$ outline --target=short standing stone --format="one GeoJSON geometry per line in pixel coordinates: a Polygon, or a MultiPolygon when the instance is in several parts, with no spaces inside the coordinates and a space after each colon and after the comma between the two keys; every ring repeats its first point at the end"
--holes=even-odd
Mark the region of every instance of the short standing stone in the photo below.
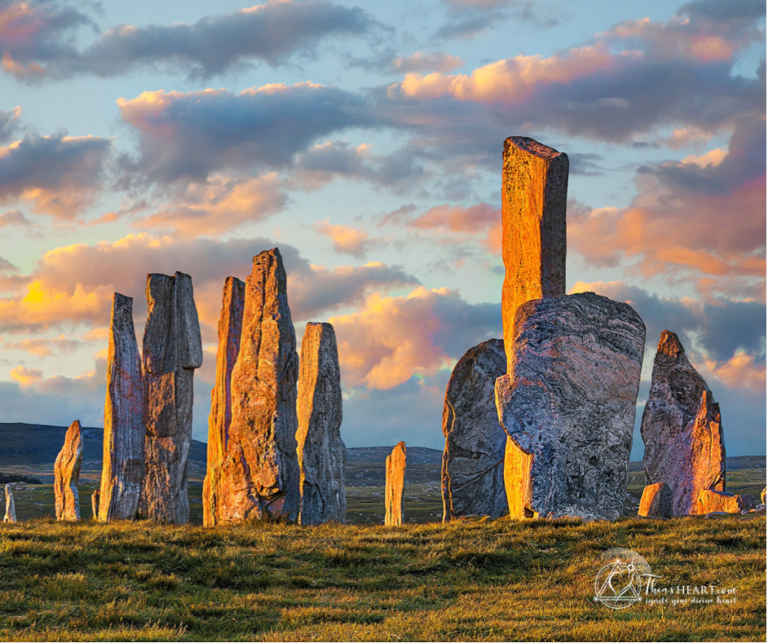
{"type": "Polygon", "coordinates": [[[98,520],[99,507],[100,501],[100,490],[97,488],[91,496],[91,505],[93,517],[94,520],[98,520]]]}
{"type": "Polygon", "coordinates": [[[765,486],[761,493],[761,504],[765,505],[766,503],[766,488],[765,486]]]}
{"type": "Polygon", "coordinates": [[[5,509],[4,522],[9,522],[13,523],[17,522],[14,498],[11,485],[6,483],[5,488],[5,509]]]}
{"type": "Polygon", "coordinates": [[[385,526],[398,526],[402,524],[404,519],[403,502],[406,466],[406,445],[402,440],[393,449],[391,453],[386,459],[385,484],[385,526]]]}
{"type": "Polygon", "coordinates": [[[670,487],[665,483],[656,483],[656,484],[645,486],[638,511],[638,515],[642,517],[665,519],[672,518],[673,514],[672,509],[672,504],[673,496],[670,487]]]}
{"type": "Polygon", "coordinates": [[[107,390],[105,408],[104,446],[98,517],[103,522],[132,519],[136,517],[144,472],[144,450],[145,432],[143,398],[142,369],[135,334],[132,313],[132,299],[115,292],[110,327],[107,373],[107,390]]]}
{"type": "Polygon", "coordinates": [[[715,512],[720,512],[738,514],[745,510],[755,509],[756,505],[755,498],[750,495],[735,495],[728,493],[708,489],[704,489],[699,492],[696,507],[695,514],[703,515],[715,512]]]}
{"type": "Polygon", "coordinates": [[[219,500],[219,522],[230,523],[269,517],[283,517],[292,521],[297,520],[300,500],[299,487],[299,471],[296,450],[297,413],[296,408],[298,372],[299,368],[295,334],[287,299],[287,279],[280,252],[276,248],[253,257],[253,270],[246,283],[240,351],[231,376],[232,417],[221,476],[227,491],[219,500]]]}
{"type": "Polygon", "coordinates": [[[466,515],[478,515],[498,518],[508,509],[504,481],[504,458],[507,436],[499,422],[495,404],[494,388],[496,379],[507,371],[503,340],[491,339],[469,350],[456,364],[446,389],[442,421],[443,433],[446,439],[442,463],[443,520],[448,521],[466,515]]]}
{"type": "Polygon", "coordinates": [[[516,333],[513,345],[506,350],[514,352],[512,372],[496,381],[496,399],[500,420],[517,447],[531,457],[525,510],[534,516],[549,517],[573,516],[588,519],[615,519],[623,514],[629,458],[645,337],[645,326],[635,311],[627,305],[588,292],[554,298],[530,301],[520,306],[515,321],[516,333]]]}
{"type": "Polygon", "coordinates": [[[191,276],[177,272],[174,277],[158,274],[148,274],[146,290],[148,313],[143,343],[146,439],[145,445],[146,471],[142,486],[140,513],[143,517],[166,523],[183,524],[189,522],[189,505],[187,489],[187,463],[191,444],[194,370],[202,365],[202,344],[197,312],[194,300],[191,276]]]}
{"type": "Polygon", "coordinates": [[[346,498],[344,480],[346,449],[340,434],[342,418],[342,399],[338,353],[334,329],[330,324],[309,322],[302,340],[297,407],[298,416],[297,449],[300,477],[301,506],[299,520],[302,525],[318,524],[329,521],[344,522],[346,513],[346,498]]]}
{"type": "Polygon", "coordinates": [[[215,526],[219,520],[219,498],[228,492],[221,475],[221,467],[226,450],[231,419],[231,374],[238,356],[242,326],[245,291],[245,283],[234,277],[227,277],[224,286],[222,308],[218,328],[218,345],[215,383],[211,393],[211,407],[208,424],[209,428],[207,456],[207,471],[203,487],[203,521],[205,526],[215,526]]]}
{"type": "Polygon", "coordinates": [[[511,373],[515,332],[514,327],[516,310],[522,304],[531,300],[565,295],[566,247],[566,209],[569,163],[567,155],[527,137],[514,136],[506,139],[504,144],[502,186],[502,252],[505,269],[505,276],[502,293],[502,317],[508,364],[506,373],[511,373]]]}
{"type": "Polygon", "coordinates": [[[531,487],[530,480],[533,455],[527,453],[520,449],[512,438],[507,435],[506,439],[504,469],[504,481],[510,518],[516,519],[521,518],[530,518],[534,516],[531,506],[531,487]]]}
{"type": "Polygon", "coordinates": [[[54,479],[55,513],[58,521],[76,521],[80,519],[79,493],[78,486],[83,451],[83,445],[80,422],[76,419],[70,426],[66,434],[64,445],[58,455],[54,465],[54,479]]]}
{"type": "Polygon", "coordinates": [[[691,365],[677,336],[670,331],[662,331],[654,361],[651,384],[647,403],[642,417],[641,434],[645,443],[644,468],[648,483],[667,482],[673,491],[673,516],[683,516],[696,513],[696,503],[702,489],[725,491],[725,447],[719,407],[705,381],[691,365]]]}

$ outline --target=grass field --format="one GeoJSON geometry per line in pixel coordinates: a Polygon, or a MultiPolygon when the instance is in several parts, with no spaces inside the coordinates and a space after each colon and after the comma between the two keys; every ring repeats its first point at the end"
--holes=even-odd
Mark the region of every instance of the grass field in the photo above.
{"type": "Polygon", "coordinates": [[[209,531],[200,527],[161,527],[143,523],[104,525],[91,523],[59,524],[46,519],[0,526],[0,638],[7,640],[432,640],[766,640],[765,516],[691,518],[662,522],[625,519],[612,523],[571,520],[518,522],[502,519],[497,521],[417,524],[392,529],[377,525],[329,525],[313,528],[268,523],[209,531]],[[637,605],[617,612],[592,601],[594,577],[601,566],[600,553],[611,547],[630,548],[648,560],[661,585],[712,585],[732,592],[733,604],[637,605]]]}

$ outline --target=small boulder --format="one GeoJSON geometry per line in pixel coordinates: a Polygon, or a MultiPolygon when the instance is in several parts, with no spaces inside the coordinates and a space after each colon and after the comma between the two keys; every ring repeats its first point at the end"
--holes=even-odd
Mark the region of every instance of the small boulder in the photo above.
{"type": "Polygon", "coordinates": [[[755,498],[750,495],[736,495],[704,488],[699,494],[697,502],[697,514],[701,515],[713,513],[718,513],[739,514],[744,510],[754,509],[756,506],[755,498]]]}
{"type": "Polygon", "coordinates": [[[666,483],[662,482],[646,486],[641,499],[638,515],[642,517],[664,519],[668,519],[672,518],[673,512],[673,495],[670,487],[666,483]]]}

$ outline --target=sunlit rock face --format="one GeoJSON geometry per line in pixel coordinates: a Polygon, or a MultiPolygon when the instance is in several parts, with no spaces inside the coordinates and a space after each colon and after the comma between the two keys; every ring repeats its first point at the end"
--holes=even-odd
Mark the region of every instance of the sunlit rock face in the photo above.
{"type": "Polygon", "coordinates": [[[662,482],[646,486],[642,495],[638,512],[638,516],[650,518],[665,519],[672,518],[672,507],[673,497],[671,489],[667,484],[662,482]]]}
{"type": "Polygon", "coordinates": [[[191,277],[178,271],[173,277],[159,274],[148,274],[146,290],[148,313],[143,342],[143,364],[144,370],[146,439],[145,444],[146,469],[143,481],[139,513],[143,517],[160,522],[183,524],[189,522],[189,505],[187,489],[187,463],[191,444],[194,370],[202,365],[202,344],[197,312],[195,305],[191,277]]]}
{"type": "Polygon", "coordinates": [[[527,137],[514,136],[506,139],[504,144],[502,184],[502,252],[505,269],[505,276],[502,293],[502,316],[505,343],[507,347],[507,372],[511,372],[515,332],[514,327],[517,308],[525,302],[536,299],[565,295],[566,245],[566,210],[569,164],[568,156],[527,137]]]}
{"type": "Polygon", "coordinates": [[[4,522],[14,523],[17,522],[15,503],[11,485],[6,483],[5,488],[5,507],[4,522]]]}
{"type": "Polygon", "coordinates": [[[76,521],[80,519],[79,495],[78,487],[83,451],[83,443],[81,435],[81,426],[79,421],[75,420],[70,426],[66,434],[64,444],[56,459],[54,466],[54,488],[55,510],[56,519],[62,521],[76,521]]]}
{"type": "Polygon", "coordinates": [[[404,519],[403,504],[403,498],[405,482],[406,464],[406,445],[401,440],[393,449],[390,455],[386,457],[385,470],[385,526],[398,526],[402,524],[404,519]]]}
{"type": "Polygon", "coordinates": [[[98,520],[105,522],[119,520],[134,519],[137,513],[144,470],[144,451],[145,433],[142,373],[141,363],[134,329],[131,299],[115,292],[110,326],[107,373],[107,387],[103,449],[103,464],[99,497],[98,520]]]}
{"type": "Polygon", "coordinates": [[[100,489],[98,488],[91,494],[91,502],[92,516],[94,520],[98,520],[100,499],[100,489]]]}
{"type": "Polygon", "coordinates": [[[245,283],[234,277],[227,277],[223,291],[222,308],[218,328],[218,345],[215,383],[211,393],[211,409],[209,417],[209,426],[207,460],[207,471],[203,488],[203,517],[205,526],[213,526],[219,522],[219,499],[226,490],[221,477],[221,466],[226,450],[231,419],[231,375],[239,353],[245,295],[245,283]]]}
{"type": "Polygon", "coordinates": [[[731,513],[738,514],[745,510],[755,509],[756,505],[755,497],[748,495],[734,495],[729,493],[708,489],[702,489],[698,495],[695,507],[694,514],[702,515],[715,512],[731,513]]]}
{"type": "Polygon", "coordinates": [[[506,352],[513,352],[512,371],[496,381],[496,402],[500,420],[515,445],[530,457],[530,472],[523,502],[525,511],[531,516],[552,517],[574,516],[589,519],[616,519],[622,515],[645,336],[645,324],[631,307],[591,293],[580,294],[530,301],[519,306],[515,321],[515,339],[506,352]]]}
{"type": "Polygon", "coordinates": [[[330,521],[344,522],[346,514],[346,498],[344,482],[344,472],[346,460],[346,449],[340,434],[342,419],[342,397],[338,351],[334,329],[330,324],[309,322],[306,327],[302,341],[297,403],[298,429],[296,436],[298,461],[300,470],[300,486],[301,502],[299,522],[304,525],[318,524],[330,521]]]}
{"type": "Polygon", "coordinates": [[[224,489],[219,500],[218,519],[222,524],[269,517],[281,517],[295,522],[299,509],[299,471],[296,450],[297,413],[296,408],[299,363],[294,329],[288,304],[286,274],[278,248],[254,256],[252,273],[246,281],[242,328],[239,352],[231,377],[231,421],[221,472],[221,479],[224,489]]]}
{"type": "Polygon", "coordinates": [[[719,407],[705,381],[689,363],[679,339],[674,333],[664,330],[661,336],[654,361],[650,393],[642,416],[641,434],[645,444],[643,463],[648,483],[666,482],[673,491],[673,516],[683,516],[697,513],[697,501],[702,490],[725,491],[725,447],[719,407]]]}
{"type": "Polygon", "coordinates": [[[506,373],[506,357],[502,340],[492,339],[468,350],[455,366],[446,390],[442,423],[443,433],[446,439],[442,463],[443,520],[448,521],[465,515],[480,515],[498,519],[507,510],[507,502],[504,481],[504,461],[507,436],[499,422],[495,404],[494,388],[496,379],[506,373]]]}

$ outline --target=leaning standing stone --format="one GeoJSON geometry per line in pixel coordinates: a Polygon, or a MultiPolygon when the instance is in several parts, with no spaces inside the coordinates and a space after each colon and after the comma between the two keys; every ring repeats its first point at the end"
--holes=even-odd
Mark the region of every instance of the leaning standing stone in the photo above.
{"type": "Polygon", "coordinates": [[[405,482],[406,460],[406,445],[402,440],[393,449],[391,453],[386,459],[385,484],[385,526],[398,526],[402,524],[404,519],[403,500],[405,482]]]}
{"type": "Polygon", "coordinates": [[[496,379],[507,371],[503,340],[491,339],[469,350],[456,365],[447,386],[443,410],[442,429],[446,439],[442,462],[443,522],[467,515],[479,515],[498,518],[508,509],[504,481],[504,461],[507,436],[499,421],[495,405],[494,387],[496,379]]]}
{"type": "Polygon", "coordinates": [[[17,522],[14,498],[11,485],[6,483],[5,488],[5,505],[6,505],[4,518],[4,522],[8,522],[13,523],[17,522]]]}
{"type": "Polygon", "coordinates": [[[79,495],[78,485],[83,451],[83,445],[80,422],[76,420],[70,425],[65,438],[65,442],[55,462],[54,469],[55,478],[54,482],[55,512],[57,520],[64,521],[76,521],[80,519],[79,495]]]}
{"type": "Polygon", "coordinates": [[[665,483],[657,483],[645,487],[642,496],[638,512],[639,516],[643,517],[663,519],[670,519],[673,515],[672,507],[673,497],[670,487],[665,483]]]}
{"type": "Polygon", "coordinates": [[[673,490],[673,514],[678,517],[697,513],[696,503],[702,489],[725,491],[725,447],[719,407],[705,381],[691,365],[677,335],[667,330],[662,332],[654,362],[648,401],[642,416],[641,433],[645,446],[643,461],[646,478],[649,483],[667,482],[673,490]]]}
{"type": "Polygon", "coordinates": [[[512,372],[496,381],[496,399],[500,420],[508,434],[520,449],[531,457],[529,485],[525,507],[532,515],[552,518],[570,516],[588,519],[617,519],[623,512],[630,450],[645,338],[645,326],[635,311],[627,305],[588,292],[554,298],[530,301],[519,307],[515,321],[516,333],[513,345],[506,350],[514,352],[512,372]]]}
{"type": "Polygon", "coordinates": [[[100,493],[99,520],[105,522],[134,519],[137,513],[142,480],[144,473],[144,446],[145,434],[142,375],[141,364],[134,329],[131,298],[115,293],[113,303],[109,340],[105,413],[103,464],[100,493]]]}
{"type": "Polygon", "coordinates": [[[346,513],[346,498],[344,480],[346,449],[340,434],[342,418],[342,399],[338,353],[334,329],[330,324],[309,322],[306,327],[302,342],[298,390],[297,410],[298,414],[297,449],[300,477],[301,508],[298,522],[304,525],[318,524],[329,521],[344,522],[346,513]]]}

